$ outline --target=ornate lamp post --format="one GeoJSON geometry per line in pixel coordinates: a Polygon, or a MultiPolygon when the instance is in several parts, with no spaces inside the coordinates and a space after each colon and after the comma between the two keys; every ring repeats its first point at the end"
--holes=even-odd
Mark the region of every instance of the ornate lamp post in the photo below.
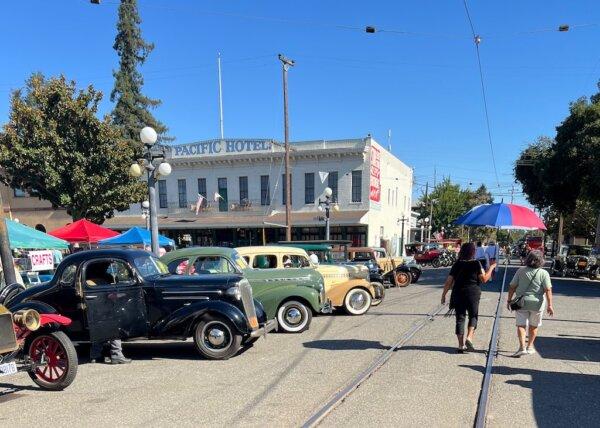
{"type": "Polygon", "coordinates": [[[401,228],[400,247],[400,256],[404,256],[404,246],[405,226],[404,227],[405,223],[406,222],[410,221],[408,220],[410,219],[403,215],[402,218],[398,218],[397,220],[397,224],[401,224],[401,228]]]}
{"type": "Polygon", "coordinates": [[[131,165],[129,171],[130,175],[134,177],[141,177],[143,173],[142,167],[146,170],[147,174],[148,193],[149,197],[148,201],[149,219],[149,223],[151,234],[151,248],[153,253],[158,256],[159,255],[158,234],[158,224],[156,194],[156,183],[160,176],[165,177],[171,173],[172,169],[170,164],[165,161],[165,154],[164,150],[158,154],[154,154],[151,149],[157,140],[157,133],[152,127],[144,127],[140,133],[140,138],[145,148],[142,159],[139,159],[138,162],[131,165]],[[155,160],[159,161],[155,167],[155,160]]]}
{"type": "Polygon", "coordinates": [[[339,211],[339,207],[337,201],[333,200],[332,196],[333,192],[331,188],[327,187],[324,191],[324,201],[319,198],[318,203],[318,210],[321,211],[325,210],[325,239],[328,240],[330,239],[330,210],[339,211]]]}
{"type": "Polygon", "coordinates": [[[420,225],[421,233],[421,237],[420,241],[423,242],[424,242],[424,229],[428,227],[429,219],[429,217],[426,217],[426,218],[418,220],[418,224],[420,225]]]}

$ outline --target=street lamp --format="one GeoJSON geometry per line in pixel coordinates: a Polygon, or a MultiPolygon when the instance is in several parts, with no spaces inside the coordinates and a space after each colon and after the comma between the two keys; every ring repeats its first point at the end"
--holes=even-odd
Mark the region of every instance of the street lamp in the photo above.
{"type": "Polygon", "coordinates": [[[333,193],[332,188],[326,187],[323,194],[325,199],[323,201],[319,197],[318,204],[318,210],[321,211],[325,210],[325,239],[328,240],[330,239],[330,209],[333,209],[335,211],[339,211],[339,207],[336,201],[332,197],[333,193]]]}
{"type": "Polygon", "coordinates": [[[403,215],[402,218],[397,219],[397,224],[401,224],[401,228],[400,247],[400,256],[404,256],[404,236],[405,228],[404,226],[405,222],[409,221],[409,218],[408,218],[403,215]]]}
{"type": "MultiPolygon", "coordinates": [[[[157,133],[152,127],[144,127],[140,133],[140,139],[144,145],[143,157],[129,167],[129,174],[134,177],[141,177],[143,173],[142,167],[146,170],[147,174],[148,196],[148,205],[149,225],[151,233],[151,248],[153,253],[158,256],[159,255],[158,234],[158,224],[156,196],[156,182],[160,176],[165,177],[169,175],[172,169],[170,164],[165,161],[165,154],[164,147],[161,153],[155,155],[151,150],[157,140],[157,133]],[[156,167],[154,163],[155,159],[159,161],[156,167]]],[[[142,209],[144,204],[142,202],[142,209]]]]}

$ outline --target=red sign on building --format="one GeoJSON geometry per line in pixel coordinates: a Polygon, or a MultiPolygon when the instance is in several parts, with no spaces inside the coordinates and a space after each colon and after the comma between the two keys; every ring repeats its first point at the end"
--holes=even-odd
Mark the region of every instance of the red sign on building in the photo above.
{"type": "Polygon", "coordinates": [[[380,167],[381,153],[379,149],[375,146],[371,146],[370,153],[370,195],[369,200],[378,204],[381,202],[381,171],[380,167]]]}

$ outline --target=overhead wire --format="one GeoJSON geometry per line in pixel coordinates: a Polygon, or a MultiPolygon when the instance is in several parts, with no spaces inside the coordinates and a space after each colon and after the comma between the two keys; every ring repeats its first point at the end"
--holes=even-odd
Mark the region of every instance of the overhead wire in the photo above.
{"type": "Polygon", "coordinates": [[[463,2],[475,45],[479,72],[483,102],[487,129],[488,138],[492,159],[493,168],[497,183],[499,186],[499,180],[496,163],[492,139],[491,130],[487,100],[485,84],[483,73],[479,48],[479,44],[481,40],[479,35],[476,32],[468,9],[467,0],[463,0],[463,2]]]}

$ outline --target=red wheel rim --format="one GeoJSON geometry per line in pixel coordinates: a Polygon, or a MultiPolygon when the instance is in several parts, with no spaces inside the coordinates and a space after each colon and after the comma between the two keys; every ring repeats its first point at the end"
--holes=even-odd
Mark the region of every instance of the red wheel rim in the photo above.
{"type": "Polygon", "coordinates": [[[34,372],[39,379],[49,383],[54,383],[59,381],[64,377],[68,370],[68,361],[65,349],[58,340],[50,336],[39,336],[33,340],[29,350],[29,355],[33,363],[40,365],[35,368],[34,372]]]}

